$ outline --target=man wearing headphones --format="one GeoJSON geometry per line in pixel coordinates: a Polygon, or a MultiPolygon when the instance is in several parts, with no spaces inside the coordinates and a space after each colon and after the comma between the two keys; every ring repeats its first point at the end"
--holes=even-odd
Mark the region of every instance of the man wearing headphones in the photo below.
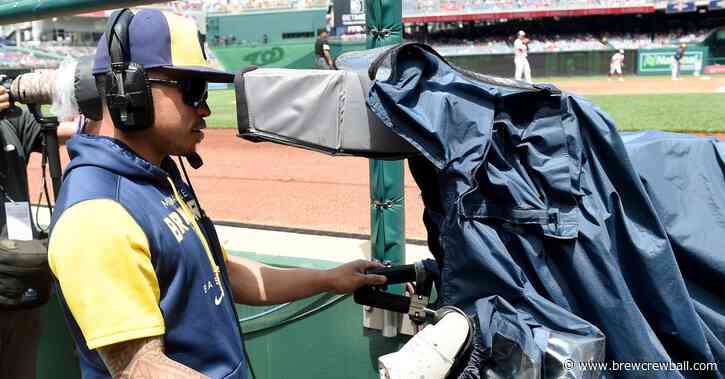
{"type": "Polygon", "coordinates": [[[347,293],[365,285],[380,285],[385,277],[365,274],[366,269],[380,265],[362,259],[331,270],[279,269],[228,255],[220,245],[212,224],[199,205],[192,188],[183,179],[171,156],[195,156],[196,145],[204,139],[205,118],[211,113],[207,105],[207,82],[232,82],[233,75],[208,68],[193,20],[147,8],[134,15],[126,9],[111,16],[108,30],[98,45],[94,73],[101,77],[106,94],[102,125],[114,125],[114,137],[78,136],[68,143],[71,159],[53,217],[48,262],[55,277],[68,323],[77,345],[84,378],[134,377],[215,378],[245,378],[247,366],[234,302],[256,305],[288,302],[322,292],[347,293]]]}

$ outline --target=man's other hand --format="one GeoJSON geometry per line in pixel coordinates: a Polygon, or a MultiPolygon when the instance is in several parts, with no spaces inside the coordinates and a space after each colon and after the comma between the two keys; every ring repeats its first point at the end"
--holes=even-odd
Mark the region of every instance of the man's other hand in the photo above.
{"type": "Polygon", "coordinates": [[[10,107],[10,99],[9,94],[4,86],[0,85],[0,112],[4,111],[10,107]]]}
{"type": "Polygon", "coordinates": [[[337,294],[350,293],[365,285],[384,285],[387,279],[385,276],[379,275],[365,274],[366,270],[373,268],[385,267],[381,263],[361,259],[347,263],[327,271],[329,282],[330,291],[337,294]]]}

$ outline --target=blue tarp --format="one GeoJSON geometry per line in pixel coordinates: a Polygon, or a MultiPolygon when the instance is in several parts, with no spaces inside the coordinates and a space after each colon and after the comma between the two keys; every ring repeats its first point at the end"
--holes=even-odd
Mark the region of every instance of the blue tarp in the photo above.
{"type": "Polygon", "coordinates": [[[416,147],[423,156],[409,159],[410,169],[422,192],[429,245],[441,269],[439,305],[456,305],[478,319],[479,327],[474,351],[460,378],[498,378],[613,377],[636,378],[725,378],[725,314],[720,286],[725,282],[725,187],[722,146],[710,139],[642,134],[621,137],[611,119],[588,100],[547,86],[537,86],[475,74],[451,66],[428,46],[408,43],[388,52],[389,77],[376,79],[367,103],[387,127],[416,147]],[[648,362],[669,365],[641,370],[596,371],[580,367],[578,360],[613,362],[648,362]],[[671,370],[679,364],[720,363],[719,371],[671,370]]]}
{"type": "Polygon", "coordinates": [[[723,343],[725,339],[725,297],[721,288],[725,282],[725,142],[716,139],[673,133],[648,131],[636,133],[623,133],[622,138],[630,157],[653,204],[658,218],[664,226],[694,307],[706,328],[713,332],[709,336],[714,338],[710,344],[716,357],[724,358],[723,343]]]}

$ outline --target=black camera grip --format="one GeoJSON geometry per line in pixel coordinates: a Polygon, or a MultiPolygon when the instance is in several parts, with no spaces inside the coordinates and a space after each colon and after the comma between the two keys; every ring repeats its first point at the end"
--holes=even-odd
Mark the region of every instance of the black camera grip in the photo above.
{"type": "Polygon", "coordinates": [[[373,290],[372,287],[366,286],[354,292],[353,297],[356,303],[405,314],[409,313],[410,303],[410,298],[379,291],[373,290]]]}
{"type": "Polygon", "coordinates": [[[391,284],[414,282],[416,281],[416,274],[415,265],[410,265],[392,266],[388,267],[372,268],[367,270],[365,273],[385,276],[387,279],[386,285],[391,284]]]}

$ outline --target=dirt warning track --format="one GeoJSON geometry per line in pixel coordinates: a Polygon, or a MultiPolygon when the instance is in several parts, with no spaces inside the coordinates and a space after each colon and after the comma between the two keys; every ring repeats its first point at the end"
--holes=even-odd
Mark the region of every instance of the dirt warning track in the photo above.
{"type": "Polygon", "coordinates": [[[706,76],[696,77],[689,75],[673,82],[669,77],[657,76],[652,77],[642,76],[635,76],[625,77],[623,82],[615,79],[609,80],[602,78],[598,79],[576,78],[563,78],[554,80],[554,84],[566,91],[583,95],[631,95],[654,94],[693,93],[713,93],[725,91],[725,76],[710,77],[706,76]]]}
{"type": "MultiPolygon", "coordinates": [[[[250,143],[235,136],[236,130],[205,130],[206,135],[198,150],[206,163],[200,169],[194,170],[187,166],[191,180],[203,206],[214,221],[230,221],[247,224],[369,235],[370,231],[370,209],[369,164],[367,159],[351,157],[331,157],[320,153],[269,143],[250,143]]],[[[407,238],[425,239],[425,232],[422,223],[422,204],[419,191],[412,178],[406,173],[405,191],[406,195],[407,238]]],[[[41,186],[40,156],[33,154],[28,170],[32,201],[36,203],[41,186]]],[[[63,168],[68,163],[67,153],[63,147],[61,153],[63,168]]]]}

